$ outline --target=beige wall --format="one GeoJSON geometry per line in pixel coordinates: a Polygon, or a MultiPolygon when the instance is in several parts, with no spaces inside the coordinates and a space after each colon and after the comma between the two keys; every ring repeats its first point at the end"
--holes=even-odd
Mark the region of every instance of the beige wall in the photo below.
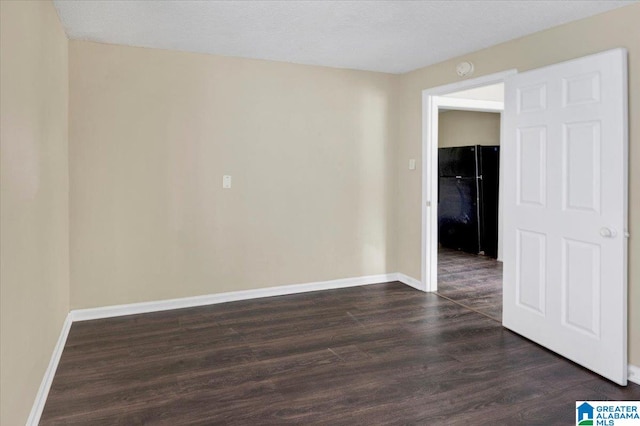
{"type": "Polygon", "coordinates": [[[438,147],[454,147],[474,145],[500,145],[500,113],[469,111],[464,111],[452,110],[439,113],[438,128],[438,147]]]}
{"type": "Polygon", "coordinates": [[[9,426],[25,423],[69,309],[68,184],[68,124],[68,44],[52,2],[15,2],[2,0],[0,4],[0,164],[1,175],[0,208],[0,278],[1,308],[0,355],[1,384],[0,424],[9,426]]]}
{"type": "MultiPolygon", "coordinates": [[[[473,53],[463,57],[475,64],[475,77],[515,68],[523,71],[618,47],[626,47],[629,52],[630,197],[630,231],[632,236],[629,240],[629,361],[635,365],[640,365],[640,239],[637,235],[640,231],[640,129],[640,24],[640,4],[634,4],[603,14],[571,23],[473,53]]],[[[397,256],[399,271],[414,277],[420,278],[421,228],[421,174],[406,170],[405,165],[408,158],[421,158],[421,90],[461,80],[455,75],[455,66],[462,58],[456,58],[448,61],[403,75],[400,84],[397,116],[399,120],[396,134],[398,170],[397,193],[397,256]]]]}
{"type": "Polygon", "coordinates": [[[391,143],[393,93],[397,76],[383,74],[84,42],[70,41],[70,63],[71,301],[72,309],[146,301],[393,272],[393,225],[394,148],[391,143]],[[222,190],[222,175],[233,175],[232,189],[222,190]]]}

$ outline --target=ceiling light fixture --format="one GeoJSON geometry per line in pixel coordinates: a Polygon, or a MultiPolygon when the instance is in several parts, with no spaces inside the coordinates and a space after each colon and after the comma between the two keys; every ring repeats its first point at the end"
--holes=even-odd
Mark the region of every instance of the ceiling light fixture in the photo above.
{"type": "Polygon", "coordinates": [[[461,77],[465,77],[470,75],[474,72],[474,67],[473,63],[465,61],[460,63],[456,66],[456,70],[457,74],[461,77]]]}

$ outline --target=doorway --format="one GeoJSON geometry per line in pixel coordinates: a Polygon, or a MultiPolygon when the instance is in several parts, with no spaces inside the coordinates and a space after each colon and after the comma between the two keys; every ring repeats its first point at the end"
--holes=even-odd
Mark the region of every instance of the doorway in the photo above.
{"type": "MultiPolygon", "coordinates": [[[[447,85],[424,91],[423,96],[423,162],[425,166],[423,174],[422,190],[422,282],[427,292],[438,292],[438,211],[437,207],[438,195],[438,145],[439,119],[441,110],[469,111],[496,113],[501,113],[504,108],[504,102],[496,98],[495,94],[488,96],[486,86],[502,85],[507,77],[516,74],[516,69],[447,85]]],[[[501,232],[502,224],[502,217],[499,213],[498,226],[498,239],[497,258],[501,260],[502,250],[501,232]]],[[[502,140],[502,126],[499,133],[502,140]]],[[[500,203],[499,211],[503,210],[500,203]]],[[[503,198],[499,195],[499,201],[503,198]]]]}
{"type": "Polygon", "coordinates": [[[440,108],[457,104],[444,94],[501,82],[505,82],[505,105],[501,135],[500,199],[503,205],[504,260],[502,322],[503,326],[621,385],[627,384],[627,324],[628,153],[627,50],[619,48],[519,73],[511,71],[423,91],[423,127],[422,236],[422,279],[426,291],[438,292],[438,180],[436,174],[438,165],[438,117],[440,108]]]}
{"type": "Polygon", "coordinates": [[[459,106],[453,107],[440,106],[438,110],[438,200],[438,294],[443,297],[499,322],[502,318],[502,263],[499,251],[501,236],[499,221],[499,182],[501,111],[495,111],[504,101],[504,85],[500,83],[442,95],[443,98],[454,98],[459,106]],[[475,101],[496,102],[489,110],[482,109],[475,101]],[[461,109],[466,103],[475,110],[461,109]]]}

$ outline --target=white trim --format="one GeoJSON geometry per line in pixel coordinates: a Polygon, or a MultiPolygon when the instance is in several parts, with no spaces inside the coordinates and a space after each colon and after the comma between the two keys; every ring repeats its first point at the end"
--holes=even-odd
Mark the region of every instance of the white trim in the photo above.
{"type": "Polygon", "coordinates": [[[455,98],[444,98],[440,96],[449,93],[502,82],[508,77],[517,73],[515,69],[485,76],[428,89],[422,91],[422,159],[423,163],[422,184],[422,232],[421,255],[421,280],[425,285],[426,292],[437,292],[437,203],[437,179],[430,179],[437,169],[437,145],[432,142],[437,140],[438,124],[438,108],[445,103],[451,103],[455,98]]]}
{"type": "Polygon", "coordinates": [[[426,288],[421,281],[409,276],[402,273],[396,273],[396,280],[406,285],[414,288],[423,292],[426,292],[426,288]]]}
{"type": "Polygon", "coordinates": [[[423,90],[423,94],[427,93],[430,95],[443,95],[464,90],[467,90],[488,85],[502,83],[504,79],[512,75],[517,74],[517,69],[513,68],[508,70],[487,75],[471,79],[458,81],[453,83],[434,87],[423,90]]]}
{"type": "Polygon", "coordinates": [[[438,96],[437,99],[439,108],[458,110],[469,111],[503,112],[504,108],[504,102],[494,101],[477,100],[460,98],[452,98],[444,96],[438,96]]]}
{"type": "Polygon", "coordinates": [[[30,413],[26,423],[27,426],[38,426],[48,395],[51,386],[69,333],[73,320],[71,314],[68,314],[63,324],[58,340],[54,349],[49,363],[44,375],[37,393],[30,413]]]}
{"type": "Polygon", "coordinates": [[[640,385],[640,367],[630,364],[628,364],[628,381],[632,382],[636,384],[640,385]]]}
{"type": "MultiPolygon", "coordinates": [[[[503,212],[504,206],[504,195],[503,197],[505,182],[504,167],[502,161],[502,154],[499,157],[499,175],[498,180],[499,184],[498,193],[498,236],[497,259],[498,261],[503,262],[504,232],[504,216],[503,212]]],[[[504,108],[500,115],[500,146],[502,147],[506,141],[505,137],[504,120],[504,108]]]]}
{"type": "Polygon", "coordinates": [[[192,307],[202,306],[242,300],[301,293],[382,283],[395,281],[399,281],[397,273],[392,273],[333,280],[264,288],[213,294],[198,296],[138,303],[74,310],[70,311],[73,321],[81,321],[129,315],[192,307]]]}

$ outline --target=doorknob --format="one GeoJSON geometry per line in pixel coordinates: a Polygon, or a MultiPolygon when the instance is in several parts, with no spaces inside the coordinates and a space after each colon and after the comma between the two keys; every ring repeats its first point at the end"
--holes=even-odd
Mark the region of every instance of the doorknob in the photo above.
{"type": "Polygon", "coordinates": [[[600,235],[605,238],[614,238],[617,234],[617,233],[614,229],[606,227],[602,227],[600,230],[600,235]]]}

